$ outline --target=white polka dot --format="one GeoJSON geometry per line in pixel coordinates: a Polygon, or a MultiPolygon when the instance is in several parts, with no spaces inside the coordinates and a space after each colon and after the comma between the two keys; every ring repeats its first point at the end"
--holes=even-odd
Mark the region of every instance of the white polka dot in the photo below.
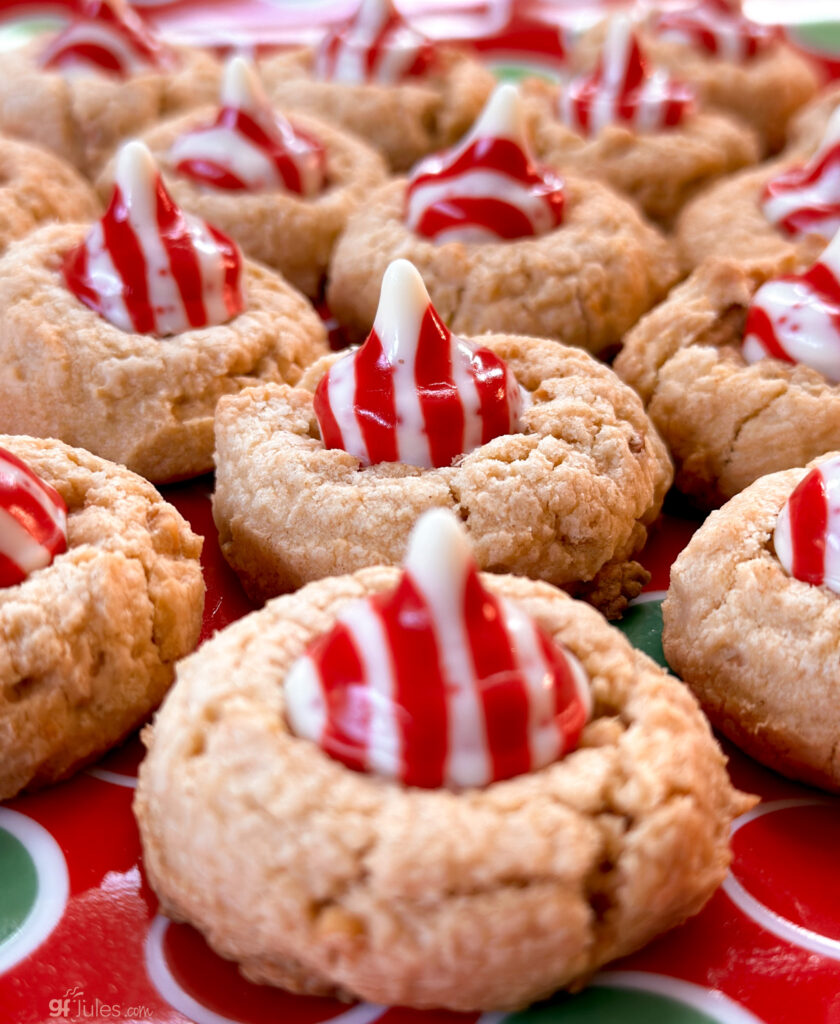
{"type": "MultiPolygon", "coordinates": [[[[754,922],[769,932],[799,948],[814,952],[835,960],[840,960],[840,940],[827,937],[790,921],[764,905],[745,889],[730,871],[723,884],[723,889],[735,905],[754,922]]],[[[732,833],[759,817],[794,807],[821,806],[836,808],[836,804],[824,799],[799,798],[762,803],[733,822],[732,833]]]]}
{"type": "MultiPolygon", "coordinates": [[[[147,937],[145,949],[146,967],[151,980],[162,997],[174,1008],[198,1024],[241,1024],[241,1022],[217,1013],[201,1004],[180,985],[170,970],[163,946],[164,937],[171,922],[161,915],[157,915],[151,923],[147,937]]],[[[386,1012],[387,1007],[362,1002],[337,1015],[323,1019],[330,1024],[371,1024],[386,1012]]]]}
{"type": "Polygon", "coordinates": [[[115,785],[127,788],[136,788],[137,784],[137,777],[101,768],[90,768],[85,771],[88,775],[115,785]]]}

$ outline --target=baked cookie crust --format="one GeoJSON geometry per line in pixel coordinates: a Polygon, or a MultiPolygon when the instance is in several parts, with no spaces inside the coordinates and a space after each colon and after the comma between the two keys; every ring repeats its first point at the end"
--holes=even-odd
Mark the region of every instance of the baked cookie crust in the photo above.
{"type": "Polygon", "coordinates": [[[189,107],[212,102],[218,94],[222,66],[207,52],[185,48],[174,49],[180,64],[171,70],[142,73],[120,80],[107,75],[67,75],[42,69],[37,62],[45,40],[37,39],[24,46],[4,54],[4,73],[0,80],[0,130],[35,143],[55,153],[92,179],[121,140],[140,131],[161,117],[189,107]]]}
{"type": "Polygon", "coordinates": [[[522,416],[523,432],[498,437],[444,468],[422,469],[401,463],[381,463],[364,469],[352,454],[323,446],[313,408],[313,391],[338,354],[319,360],[304,375],[297,388],[271,385],[252,388],[220,401],[216,422],[216,487],[212,506],[223,552],[253,599],[264,599],[314,580],[378,564],[399,564],[411,529],[422,512],[435,506],[454,509],[465,525],[481,568],[542,578],[585,595],[613,617],[637,594],[648,576],[632,558],[645,544],[648,526],[656,519],[672,477],[670,461],[637,396],[607,367],[578,350],[537,339],[491,334],[475,340],[501,357],[533,400],[522,416]]]}
{"type": "Polygon", "coordinates": [[[248,308],[228,323],[162,338],[122,331],[82,304],[65,286],[59,275],[62,254],[80,241],[87,229],[81,225],[50,225],[42,228],[12,246],[0,261],[0,431],[58,438],[124,465],[157,483],[198,475],[212,468],[214,410],[218,398],[261,380],[297,382],[304,367],[327,351],[325,329],[308,302],[271,270],[245,260],[243,278],[248,308]]]}
{"type": "Polygon", "coordinates": [[[237,962],[247,978],[305,993],[360,997],[379,1003],[468,1010],[518,1008],[563,986],[580,985],[600,964],[631,951],[698,910],[724,878],[730,858],[728,832],[731,820],[754,802],[731,788],[721,752],[689,691],[639,652],[592,609],[541,583],[510,576],[482,576],[489,591],[513,600],[580,659],[592,682],[595,710],[578,750],[542,770],[465,792],[405,788],[379,777],[352,772],[309,741],[291,735],[284,714],[282,678],[309,642],[330,628],[347,602],[394,587],[400,574],[397,568],[373,567],[345,577],[322,580],[272,603],[226,629],[179,666],[177,683],[145,739],[150,750],[141,768],[134,806],[142,835],[145,869],[166,914],[198,926],[218,953],[237,962]]]}
{"type": "Polygon", "coordinates": [[[671,452],[676,468],[675,486],[706,508],[719,505],[765,474],[799,465],[840,446],[840,386],[830,384],[820,373],[806,366],[766,359],[749,366],[739,352],[747,308],[755,292],[766,279],[799,269],[791,257],[757,266],[728,261],[710,261],[702,265],[662,303],[629,332],[614,365],[615,371],[640,394],[651,419],[671,452]]]}
{"type": "MultiPolygon", "coordinates": [[[[141,137],[153,154],[167,188],[180,207],[201,217],[234,238],[248,256],[275,268],[295,287],[311,297],[318,296],[335,241],[350,217],[370,192],[386,180],[386,168],[380,156],[358,139],[324,122],[302,115],[294,115],[293,122],[325,146],[327,165],[327,186],[323,193],[309,198],[281,191],[253,192],[229,191],[202,186],[168,166],[167,157],[172,144],[181,134],[212,121],[219,108],[209,107],[192,111],[155,127],[141,137]]],[[[97,182],[98,193],[104,198],[110,195],[113,183],[114,164],[111,160],[97,182]]]]}
{"type": "Polygon", "coordinates": [[[810,156],[819,146],[823,138],[829,119],[840,103],[840,83],[828,84],[816,97],[801,109],[791,121],[789,127],[786,155],[794,155],[800,158],[810,156]]]}
{"type": "Polygon", "coordinates": [[[634,200],[648,217],[667,228],[687,201],[716,178],[755,163],[759,157],[759,143],[751,130],[720,114],[702,113],[691,115],[678,126],[659,132],[641,133],[621,124],[608,125],[595,139],[585,138],[564,125],[556,116],[557,89],[542,83],[529,86],[534,149],[541,162],[584,178],[601,180],[634,200]]]}
{"type": "MultiPolygon", "coordinates": [[[[731,115],[755,131],[762,143],[764,154],[772,154],[782,149],[786,141],[788,124],[797,111],[816,95],[819,85],[817,74],[811,63],[786,43],[779,41],[765,52],[743,64],[708,55],[679,41],[666,39],[648,30],[640,29],[640,43],[651,64],[664,69],[696,90],[701,108],[731,115]]],[[[606,33],[606,22],[601,22],[582,37],[571,56],[572,65],[581,70],[591,70],[597,60],[606,33]]]]}
{"type": "Polygon", "coordinates": [[[781,262],[807,262],[816,258],[830,239],[810,237],[794,238],[786,235],[767,219],[759,203],[765,185],[790,167],[791,163],[785,159],[737,174],[713,185],[685,207],[676,223],[675,238],[683,268],[687,273],[707,259],[732,259],[744,264],[754,263],[760,268],[774,268],[781,262]]]}
{"type": "Polygon", "coordinates": [[[0,446],[18,456],[60,493],[68,508],[68,550],[17,586],[0,589],[0,799],[8,799],[23,788],[39,786],[62,779],[122,740],[156,708],[173,679],[175,662],[194,649],[200,630],[205,587],[199,562],[202,541],[150,484],[123,468],[52,439],[0,436],[0,446]]]}
{"type": "Polygon", "coordinates": [[[657,230],[645,222],[633,205],[599,183],[567,176],[563,222],[557,229],[541,236],[496,243],[471,244],[456,242],[437,244],[415,233],[403,222],[406,180],[394,180],[372,194],[366,205],[353,216],[333,252],[327,292],[328,305],[354,341],[364,339],[374,319],[382,276],[389,263],[400,256],[412,261],[422,275],[435,308],[453,332],[470,335],[499,331],[552,339],[597,353],[617,344],[629,328],[665,294],[678,277],[677,262],[671,246],[657,230]]]}
{"type": "Polygon", "coordinates": [[[72,167],[51,153],[28,143],[0,136],[0,256],[12,241],[22,237],[43,223],[50,221],[82,221],[92,219],[99,213],[99,205],[93,189],[72,167]]]}
{"type": "Polygon", "coordinates": [[[362,138],[381,153],[394,172],[405,172],[424,155],[454,143],[468,130],[484,105],[495,84],[494,76],[478,62],[453,50],[439,50],[440,71],[417,80],[390,85],[371,83],[357,84],[317,80],[312,74],[314,55],[312,50],[298,49],[260,61],[260,74],[273,101],[283,109],[297,110],[331,121],[362,138]]]}
{"type": "Polygon", "coordinates": [[[774,554],[772,538],[779,512],[800,480],[806,475],[809,467],[776,472],[757,481],[707,519],[671,568],[671,586],[663,608],[663,646],[669,662],[692,689],[713,724],[751,756],[790,777],[834,791],[840,791],[840,756],[838,752],[837,683],[840,678],[840,598],[825,587],[812,586],[788,575],[774,554]]]}

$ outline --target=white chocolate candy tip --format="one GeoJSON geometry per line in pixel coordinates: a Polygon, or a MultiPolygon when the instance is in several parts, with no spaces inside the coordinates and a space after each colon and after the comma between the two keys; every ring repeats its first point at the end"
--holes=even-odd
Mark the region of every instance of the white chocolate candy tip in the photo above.
{"type": "Polygon", "coordinates": [[[398,259],[391,262],[383,275],[378,306],[374,322],[374,329],[390,359],[394,359],[400,349],[410,352],[415,346],[423,316],[432,303],[421,275],[414,265],[406,259],[398,259]]]}
{"type": "Polygon", "coordinates": [[[361,0],[357,9],[355,17],[363,24],[372,23],[378,24],[394,11],[394,6],[391,0],[361,0]]]}
{"type": "Polygon", "coordinates": [[[486,137],[504,138],[519,142],[524,138],[525,130],[521,98],[519,89],[511,83],[504,83],[497,86],[491,94],[468,136],[469,140],[486,137]]]}
{"type": "Polygon", "coordinates": [[[141,140],[133,139],[123,145],[118,152],[115,171],[115,183],[120,189],[127,203],[136,196],[145,196],[153,186],[158,174],[158,167],[148,147],[141,140]]]}
{"type": "Polygon", "coordinates": [[[437,593],[448,590],[457,592],[473,562],[472,548],[465,530],[453,512],[447,509],[436,508],[423,513],[417,521],[410,534],[404,567],[427,593],[437,593]]]}
{"type": "Polygon", "coordinates": [[[222,106],[245,110],[257,109],[267,104],[268,101],[253,63],[241,55],[230,58],[225,65],[220,93],[222,106]]]}

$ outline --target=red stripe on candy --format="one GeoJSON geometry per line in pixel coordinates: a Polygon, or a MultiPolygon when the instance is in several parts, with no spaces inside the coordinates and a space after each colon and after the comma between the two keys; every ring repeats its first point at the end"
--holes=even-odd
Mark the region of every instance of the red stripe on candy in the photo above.
{"type": "Polygon", "coordinates": [[[195,328],[203,326],[209,321],[203,297],[203,286],[201,270],[197,254],[182,212],[163,187],[159,177],[156,184],[156,214],[159,233],[168,257],[172,274],[179,291],[184,309],[190,325],[195,328]]]}
{"type": "Polygon", "coordinates": [[[415,379],[429,443],[432,462],[436,466],[449,465],[463,450],[465,418],[461,397],[454,382],[451,355],[451,336],[432,308],[428,307],[422,320],[415,364],[415,379]]]}
{"type": "Polygon", "coordinates": [[[479,683],[479,698],[483,714],[492,779],[506,778],[526,772],[531,768],[529,725],[529,694],[516,662],[499,601],[482,587],[475,570],[471,570],[467,577],[464,596],[463,618],[469,625],[468,636],[475,675],[479,683]]]}
{"type": "Polygon", "coordinates": [[[366,768],[365,752],[368,743],[371,714],[368,682],[365,678],[363,664],[351,631],[343,623],[337,623],[331,632],[314,644],[309,655],[318,671],[326,709],[326,720],[320,743],[326,752],[352,769],[361,771],[366,768]]]}
{"type": "Polygon", "coordinates": [[[749,307],[744,333],[745,338],[751,334],[757,337],[768,356],[789,363],[796,362],[781,345],[776,335],[772,321],[764,309],[754,304],[749,307]]]}
{"type": "Polygon", "coordinates": [[[818,469],[813,469],[798,485],[789,499],[791,542],[793,557],[792,573],[796,578],[818,586],[824,582],[826,542],[829,510],[824,480],[818,469]]]}
{"type": "Polygon", "coordinates": [[[397,416],[392,369],[376,332],[372,331],[367,341],[355,355],[356,391],[354,402],[355,415],[366,446],[370,462],[396,462],[399,457],[396,432],[397,416]]]}
{"type": "Polygon", "coordinates": [[[449,741],[447,694],[449,685],[441,674],[441,657],[431,614],[425,600],[409,575],[405,574],[395,592],[388,598],[374,598],[372,604],[379,614],[388,639],[388,647],[393,666],[395,683],[394,702],[402,754],[402,779],[406,784],[431,788],[444,784],[449,741]]]}
{"type": "MultiPolygon", "coordinates": [[[[123,300],[135,331],[139,333],[146,333],[155,330],[155,316],[151,304],[148,286],[148,271],[144,252],[129,221],[129,211],[125,203],[119,186],[115,186],[111,202],[101,222],[105,248],[108,252],[118,276],[126,285],[123,292],[123,300]]],[[[102,301],[97,297],[96,311],[102,312],[102,301]]]]}

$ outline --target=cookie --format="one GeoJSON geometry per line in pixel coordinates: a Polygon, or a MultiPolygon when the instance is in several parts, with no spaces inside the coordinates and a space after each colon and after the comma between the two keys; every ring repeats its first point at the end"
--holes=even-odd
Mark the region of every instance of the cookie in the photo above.
{"type": "Polygon", "coordinates": [[[70,166],[52,154],[32,145],[0,136],[0,255],[14,239],[21,238],[43,223],[51,221],[78,221],[92,218],[99,212],[96,195],[88,183],[70,166]]]}
{"type": "Polygon", "coordinates": [[[0,431],[57,437],[125,465],[156,483],[198,475],[212,468],[214,410],[218,398],[261,380],[297,382],[305,365],[327,351],[324,326],[306,300],[272,270],[242,259],[234,244],[215,229],[180,212],[165,192],[147,150],[135,142],[124,149],[123,171],[106,217],[89,228],[82,225],[46,225],[12,246],[0,263],[0,384],[5,401],[0,406],[0,431]],[[158,220],[148,216],[157,203],[158,220]],[[169,250],[179,254],[170,264],[169,250]]]}
{"type": "Polygon", "coordinates": [[[807,160],[788,158],[736,176],[715,185],[686,207],[677,223],[676,238],[683,265],[689,270],[709,258],[731,258],[746,262],[753,260],[770,265],[789,256],[805,260],[828,242],[840,228],[840,202],[836,182],[840,167],[840,114],[839,110],[829,120],[819,144],[807,160]]]}
{"type": "MultiPolygon", "coordinates": [[[[837,637],[840,626],[840,595],[825,580],[810,582],[796,577],[780,560],[790,553],[790,520],[787,525],[787,542],[780,535],[780,514],[816,475],[837,476],[837,455],[802,467],[764,475],[707,519],[673,565],[669,593],[663,605],[663,647],[670,663],[691,688],[714,725],[753,757],[787,776],[834,791],[840,790],[840,759],[837,754],[836,687],[840,672],[837,637]]],[[[816,543],[820,520],[807,503],[797,522],[805,546],[816,543]]]]}
{"type": "Polygon", "coordinates": [[[628,18],[612,18],[596,73],[575,78],[562,89],[539,81],[529,85],[534,150],[547,164],[587,179],[601,180],[634,200],[648,217],[668,228],[687,201],[715,179],[758,161],[759,147],[754,133],[726,115],[697,110],[694,92],[678,81],[671,80],[646,57],[628,18]]]}
{"type": "Polygon", "coordinates": [[[0,130],[49,149],[89,177],[94,176],[122,139],[137,133],[161,117],[191,106],[212,102],[218,90],[220,66],[210,54],[197,50],[164,46],[124,0],[85,0],[76,16],[63,31],[48,39],[38,38],[21,47],[4,54],[4,73],[0,82],[0,130]]]}
{"type": "Polygon", "coordinates": [[[494,86],[493,74],[473,59],[449,47],[436,45],[407,25],[389,0],[363,0],[347,23],[338,25],[326,34],[317,50],[300,49],[263,59],[260,68],[271,97],[281,109],[298,110],[320,119],[329,120],[365,140],[381,153],[393,171],[405,172],[420,158],[457,140],[474,120],[494,86]]]}
{"type": "Polygon", "coordinates": [[[134,804],[143,844],[145,871],[165,913],[200,929],[216,952],[237,962],[247,978],[302,993],[462,1011],[517,1009],[562,987],[579,987],[596,969],[698,911],[727,873],[730,821],[754,802],[731,788],[721,753],[688,690],[630,645],[597,612],[543,583],[512,576],[480,575],[463,563],[462,540],[445,537],[421,551],[420,532],[430,533],[432,512],[418,525],[404,572],[383,565],[316,582],[277,600],[218,634],[178,668],[178,681],[149,731],[134,804]],[[390,695],[388,669],[345,669],[337,648],[347,641],[367,660],[376,622],[386,623],[396,676],[390,695]],[[530,634],[553,666],[541,692],[519,690],[530,676],[521,652],[530,634]],[[488,783],[438,785],[435,776],[441,758],[456,777],[493,779],[488,783]],[[466,649],[485,630],[484,660],[459,672],[466,649]],[[464,729],[442,730],[440,699],[464,729]],[[489,726],[474,746],[471,707],[489,726]],[[563,710],[555,722],[545,708],[545,689],[563,710]],[[493,687],[502,685],[508,710],[493,707],[493,687]],[[448,639],[430,649],[431,629],[448,639]],[[318,695],[319,684],[335,696],[327,705],[318,695]],[[365,707],[379,717],[367,726],[365,707]]]}
{"type": "MultiPolygon", "coordinates": [[[[385,182],[385,167],[379,155],[359,140],[325,122],[298,113],[291,123],[269,107],[257,80],[243,58],[235,58],[227,67],[220,108],[200,108],[156,126],[141,136],[159,164],[168,190],[181,207],[206,219],[234,238],[247,256],[276,268],[291,284],[313,298],[319,294],[332,249],[347,220],[373,188],[385,182]],[[261,138],[261,151],[252,139],[261,138]]],[[[103,197],[110,195],[114,170],[113,160],[99,177],[98,188],[103,197]]]]}
{"type": "Polygon", "coordinates": [[[628,334],[614,367],[619,376],[639,393],[651,419],[671,452],[675,465],[677,487],[704,507],[718,506],[764,474],[806,463],[821,453],[840,447],[840,392],[836,380],[779,350],[775,359],[765,350],[752,353],[749,363],[744,354],[745,331],[757,291],[772,274],[783,280],[797,268],[792,259],[784,258],[771,265],[742,264],[735,261],[707,261],[628,334]]]}
{"type": "Polygon", "coordinates": [[[524,111],[514,86],[499,86],[471,132],[454,148],[418,164],[409,180],[397,179],[378,189],[350,220],[332,255],[326,296],[331,310],[355,341],[365,337],[376,310],[380,280],[388,264],[395,258],[409,258],[421,271],[434,304],[452,330],[474,335],[493,330],[549,338],[599,353],[617,344],[626,330],[665,293],[677,277],[676,261],[668,243],[629,203],[598,182],[558,174],[550,168],[536,164],[530,155],[524,111]]]}
{"type": "MultiPolygon", "coordinates": [[[[24,462],[66,508],[65,549],[17,584],[0,586],[0,798],[7,799],[21,790],[60,780],[109,749],[134,730],[155,708],[172,682],[175,662],[195,648],[201,622],[204,588],[199,559],[202,543],[178,513],[147,482],[123,468],[52,439],[0,436],[0,449],[24,462]]],[[[13,467],[0,458],[0,518],[8,516],[2,507],[13,467]]],[[[9,551],[3,549],[3,570],[9,569],[9,551]]],[[[4,545],[11,536],[4,518],[4,545]]]]}
{"type": "Polygon", "coordinates": [[[840,104],[840,85],[828,83],[810,102],[800,109],[789,125],[786,155],[800,159],[809,157],[818,147],[824,136],[829,120],[840,104]]]}
{"type": "Polygon", "coordinates": [[[635,560],[671,481],[669,460],[636,395],[605,366],[579,350],[534,338],[500,334],[454,339],[430,304],[421,280],[409,264],[398,262],[389,267],[371,340],[354,356],[329,355],[311,366],[296,387],[266,385],[221,400],[216,417],[216,485],[213,508],[223,552],[252,597],[260,600],[324,576],[351,572],[369,564],[398,564],[417,516],[431,507],[453,508],[465,524],[482,568],[537,577],[582,593],[613,616],[639,591],[646,576],[635,560]],[[385,346],[391,366],[450,366],[450,375],[417,384],[366,375],[365,366],[384,364],[380,349],[385,346]],[[484,432],[466,377],[477,371],[476,385],[507,394],[519,405],[512,417],[507,402],[501,412],[482,406],[484,432]],[[392,412],[378,402],[379,389],[399,388],[392,412]],[[377,409],[377,429],[366,427],[368,402],[377,409]],[[441,456],[429,458],[428,440],[443,442],[441,456]],[[387,436],[383,424],[389,416],[402,437],[387,436]],[[481,384],[489,368],[506,375],[481,384]],[[371,447],[356,448],[359,429],[371,447]],[[420,344],[423,355],[414,356],[412,344],[420,344]]]}
{"type": "MultiPolygon", "coordinates": [[[[816,95],[819,82],[813,65],[785,42],[778,31],[745,18],[741,13],[739,0],[699,0],[685,8],[675,10],[655,9],[641,29],[642,45],[653,62],[693,88],[703,108],[735,117],[753,130],[761,141],[766,155],[782,150],[786,140],[787,126],[795,114],[816,95]]],[[[607,22],[602,22],[582,36],[571,55],[573,67],[584,70],[593,68],[607,30],[607,22]]]]}

